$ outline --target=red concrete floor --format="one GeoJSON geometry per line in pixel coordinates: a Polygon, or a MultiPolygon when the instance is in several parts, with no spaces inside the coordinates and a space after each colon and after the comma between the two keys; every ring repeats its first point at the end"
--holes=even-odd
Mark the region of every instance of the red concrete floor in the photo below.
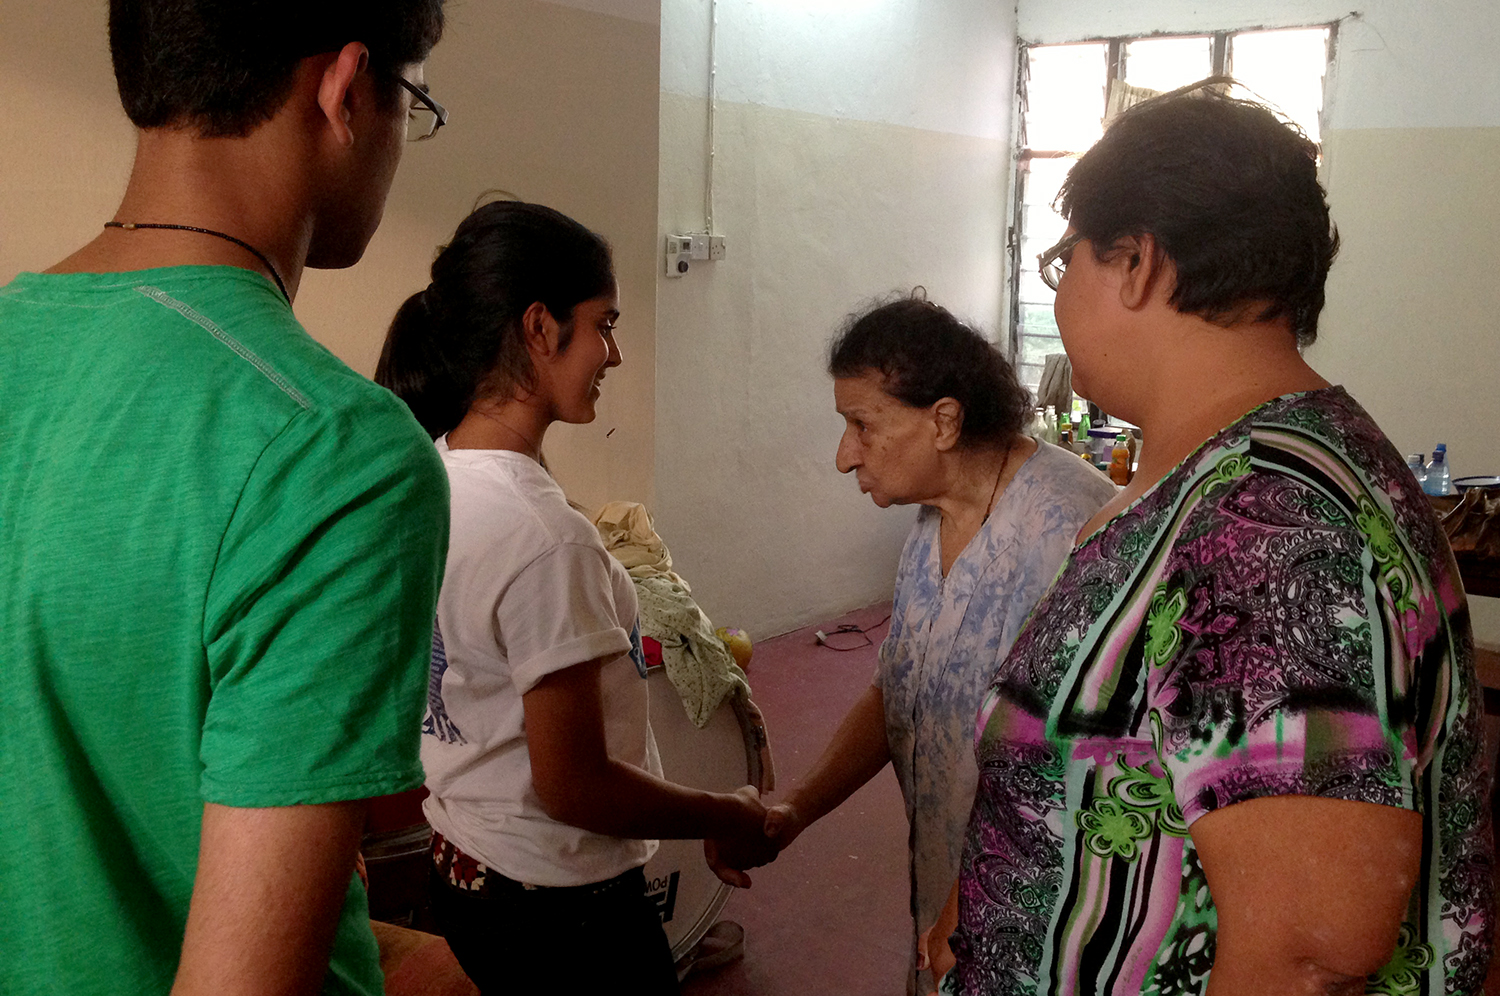
{"type": "MultiPolygon", "coordinates": [[[[742,924],[746,933],[745,959],[720,969],[690,975],[683,985],[683,996],[786,996],[814,993],[900,996],[904,994],[911,923],[908,911],[907,826],[898,784],[889,766],[840,808],[806,831],[774,864],[752,871],[753,887],[732,896],[721,917],[742,924]]],[[[778,788],[771,801],[788,791],[817,759],[842,716],[871,680],[876,665],[876,645],[841,653],[815,644],[814,629],[830,632],[842,622],[872,627],[890,612],[885,603],[757,644],[748,673],[754,699],[765,715],[776,765],[778,788]]],[[[868,634],[875,645],[886,635],[883,624],[868,634]]],[[[835,637],[840,646],[857,638],[835,637]]]]}

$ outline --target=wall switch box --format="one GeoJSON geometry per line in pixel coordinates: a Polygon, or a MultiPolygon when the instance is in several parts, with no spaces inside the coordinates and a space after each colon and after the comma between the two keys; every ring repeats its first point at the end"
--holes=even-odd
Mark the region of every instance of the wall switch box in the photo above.
{"type": "Polygon", "coordinates": [[[669,235],[666,237],[665,254],[666,276],[673,278],[679,278],[686,275],[691,266],[692,240],[690,236],[669,235]]]}
{"type": "Polygon", "coordinates": [[[667,235],[665,242],[665,272],[668,277],[680,278],[689,272],[694,263],[725,259],[724,237],[705,234],[667,235]]]}

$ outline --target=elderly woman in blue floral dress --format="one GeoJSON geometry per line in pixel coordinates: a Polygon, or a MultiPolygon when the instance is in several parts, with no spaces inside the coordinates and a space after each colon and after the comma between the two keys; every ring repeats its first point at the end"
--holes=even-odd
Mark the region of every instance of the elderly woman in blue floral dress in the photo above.
{"type": "Polygon", "coordinates": [[[976,711],[982,694],[1036,601],[1050,584],[1080,528],[1117,491],[1111,482],[1078,456],[1023,434],[1032,414],[1031,398],[999,351],[943,308],[915,296],[886,304],[852,320],[832,345],[829,364],[837,409],[847,423],[836,454],[839,471],[852,474],[877,505],[923,505],[899,560],[891,625],[873,680],[843,720],[817,764],[768,816],[768,829],[783,847],[891,763],[900,784],[910,825],[914,970],[917,965],[917,931],[932,925],[956,876],[963,834],[978,777],[973,750],[976,711]]]}

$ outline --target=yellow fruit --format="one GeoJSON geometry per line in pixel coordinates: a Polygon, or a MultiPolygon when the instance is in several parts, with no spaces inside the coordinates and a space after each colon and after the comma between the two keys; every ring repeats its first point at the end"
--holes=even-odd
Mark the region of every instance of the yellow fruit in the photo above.
{"type": "Polygon", "coordinates": [[[722,640],[739,666],[743,669],[747,668],[753,654],[752,642],[748,634],[742,630],[730,627],[719,627],[716,631],[716,635],[722,640]]]}

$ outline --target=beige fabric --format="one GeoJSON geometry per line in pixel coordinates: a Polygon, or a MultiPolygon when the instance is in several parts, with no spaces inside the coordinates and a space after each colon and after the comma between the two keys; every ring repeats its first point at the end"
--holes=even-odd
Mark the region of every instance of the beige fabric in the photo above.
{"type": "Polygon", "coordinates": [[[688,717],[696,727],[702,729],[730,694],[749,695],[748,682],[709,620],[691,596],[689,585],[673,571],[669,550],[654,529],[646,509],[641,504],[615,501],[605,504],[593,517],[605,548],[625,566],[633,579],[639,603],[641,633],[660,642],[666,674],[681,698],[688,717]]]}
{"type": "Polygon", "coordinates": [[[1072,410],[1073,398],[1070,361],[1065,353],[1047,354],[1036,397],[1036,404],[1040,407],[1052,406],[1060,420],[1068,418],[1072,410]]]}
{"type": "Polygon", "coordinates": [[[637,502],[612,501],[604,505],[592,518],[606,549],[628,570],[633,578],[665,577],[687,589],[686,583],[672,571],[672,559],[664,543],[656,532],[646,508],[637,502]]]}

